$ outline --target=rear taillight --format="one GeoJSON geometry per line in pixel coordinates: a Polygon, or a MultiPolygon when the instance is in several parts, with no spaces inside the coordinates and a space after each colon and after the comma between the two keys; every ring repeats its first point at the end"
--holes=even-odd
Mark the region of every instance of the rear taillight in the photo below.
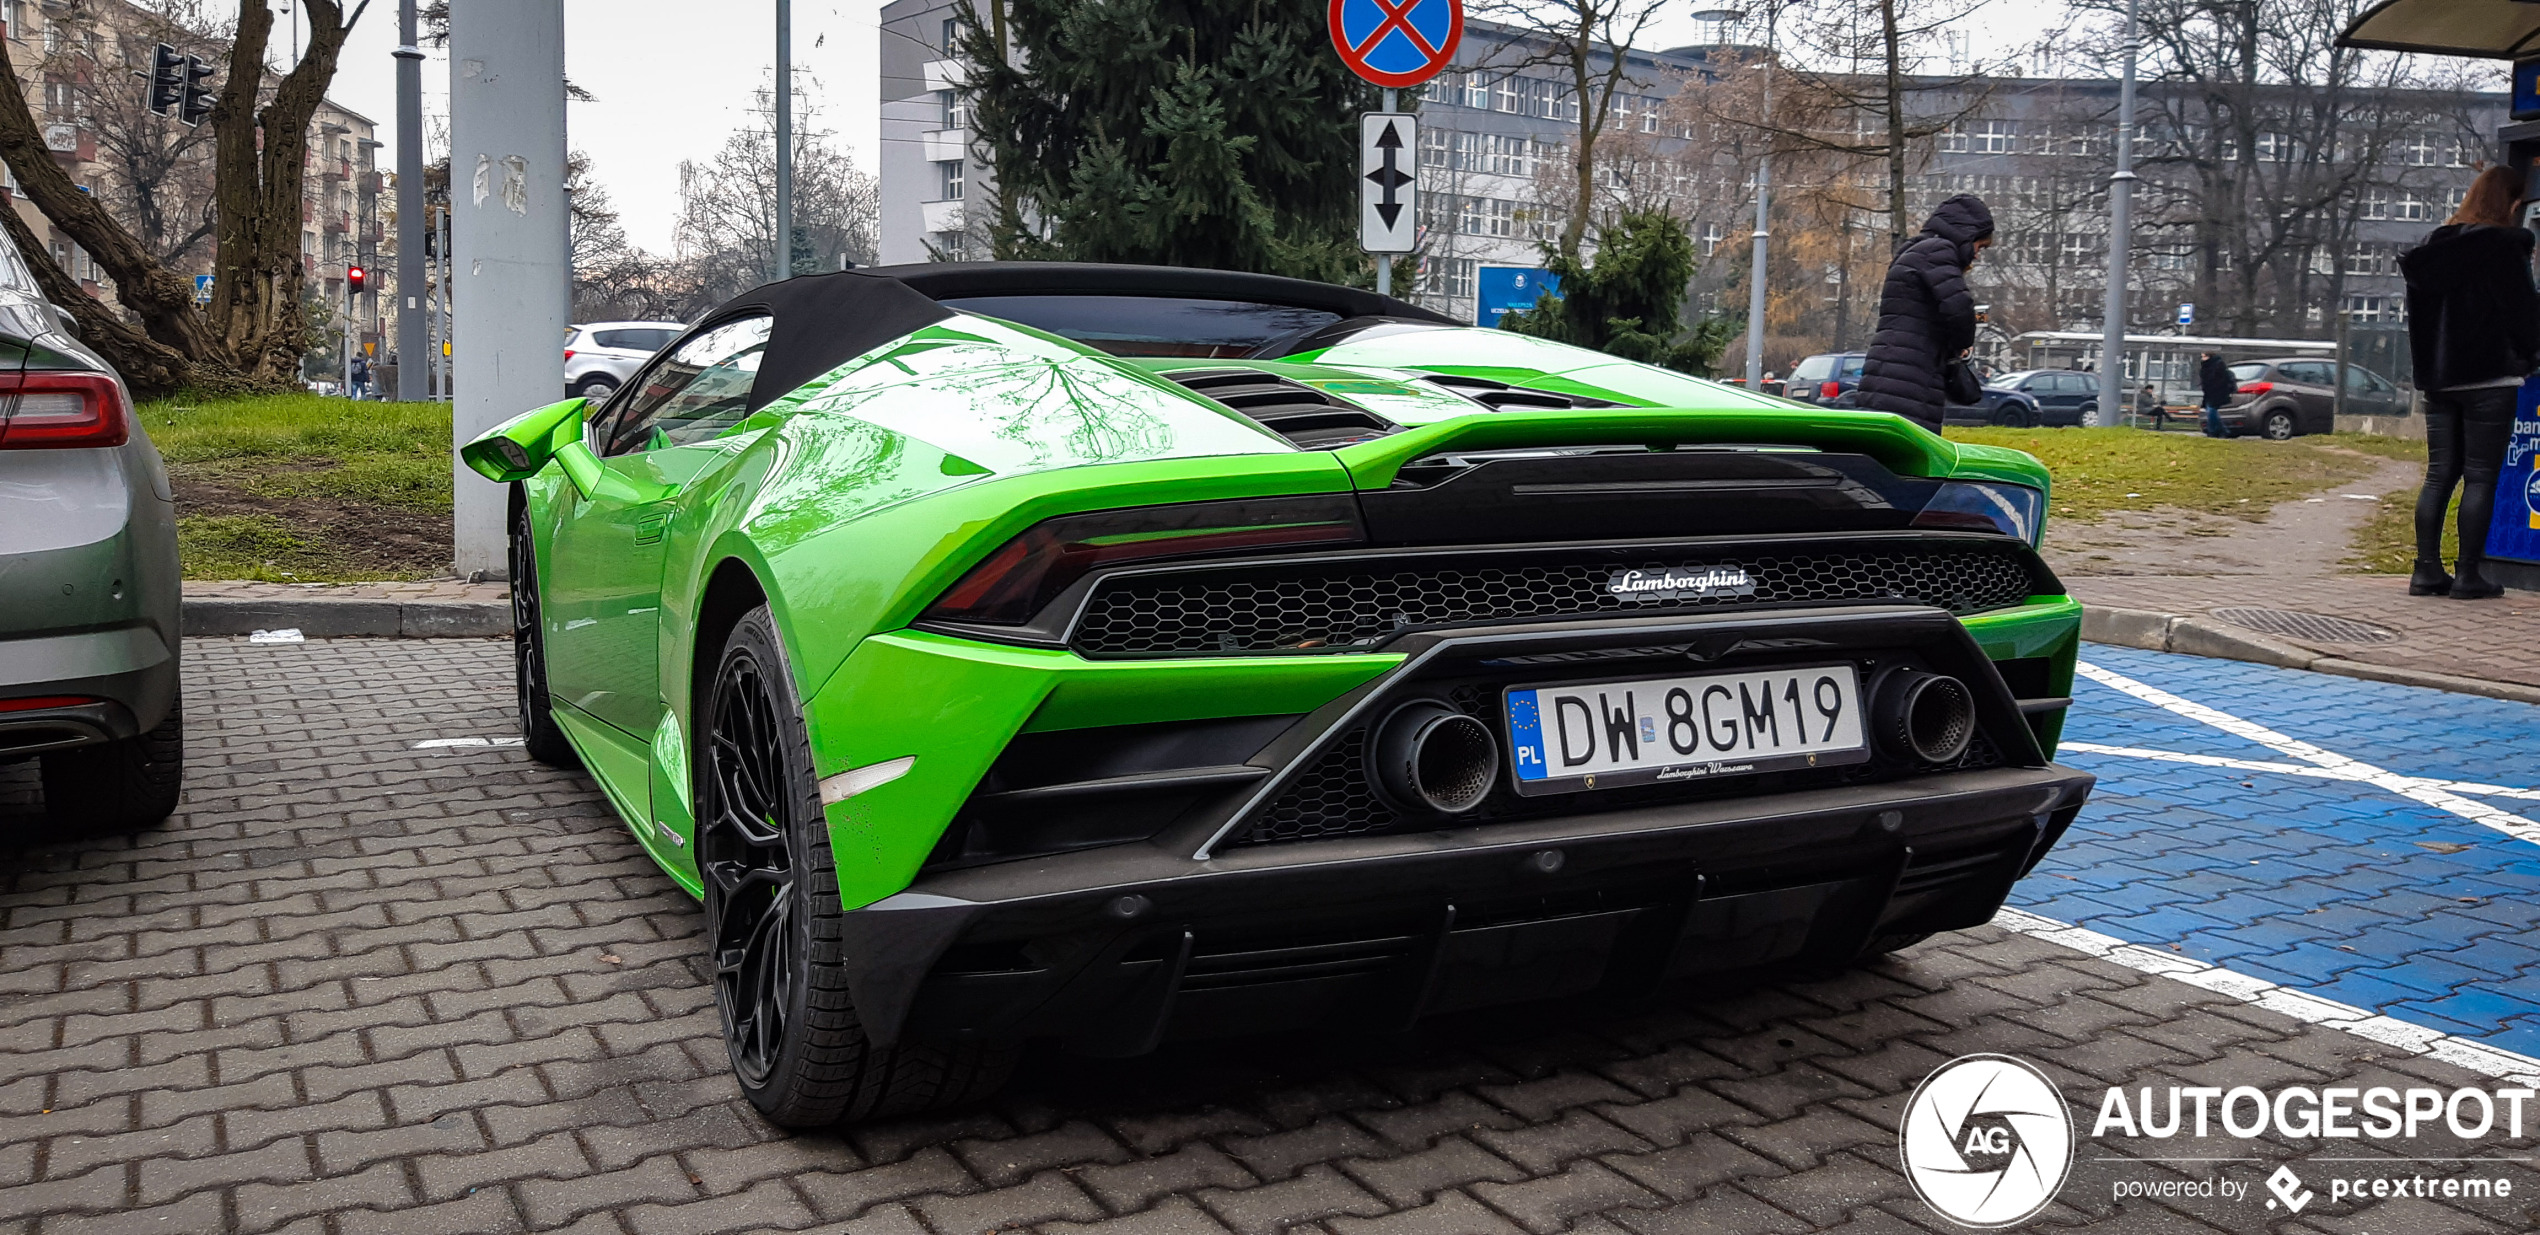
{"type": "Polygon", "coordinates": [[[112,447],[128,439],[131,414],[127,397],[119,382],[109,374],[91,372],[39,370],[0,375],[0,405],[7,407],[0,420],[0,449],[112,447]]]}
{"type": "Polygon", "coordinates": [[[2255,381],[2241,384],[2237,389],[2238,394],[2263,394],[2272,391],[2273,383],[2265,381],[2255,381]]]}
{"type": "Polygon", "coordinates": [[[568,348],[563,351],[563,359],[569,361],[576,353],[575,349],[568,348]]]}
{"type": "Polygon", "coordinates": [[[2042,528],[2045,497],[2039,490],[2011,483],[1953,481],[1942,483],[1910,523],[1915,527],[1994,533],[2017,538],[2037,546],[2042,528]]]}
{"type": "Polygon", "coordinates": [[[1837,398],[1841,393],[1841,384],[1837,381],[1827,381],[1822,384],[1819,393],[1820,398],[1830,400],[1837,398]]]}
{"type": "Polygon", "coordinates": [[[1169,558],[1249,553],[1282,548],[1355,544],[1364,540],[1354,499],[1343,495],[1196,503],[1062,516],[1039,522],[998,549],[940,596],[924,616],[938,620],[1001,625],[1024,625],[1060,594],[1098,567],[1169,558]]]}

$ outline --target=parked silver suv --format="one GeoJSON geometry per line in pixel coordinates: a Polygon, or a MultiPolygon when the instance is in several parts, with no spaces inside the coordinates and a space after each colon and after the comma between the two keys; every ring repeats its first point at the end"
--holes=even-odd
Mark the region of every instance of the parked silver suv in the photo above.
{"type": "Polygon", "coordinates": [[[595,405],[606,400],[644,361],[687,329],[684,324],[671,322],[632,321],[583,324],[568,327],[564,348],[566,394],[590,399],[595,405]]]}
{"type": "Polygon", "coordinates": [[[180,579],[172,494],[162,460],[139,424],[122,382],[106,363],[66,333],[14,247],[0,234],[0,762],[38,758],[48,815],[76,827],[104,829],[146,826],[165,818],[177,804],[183,744],[179,687],[180,579]]]}

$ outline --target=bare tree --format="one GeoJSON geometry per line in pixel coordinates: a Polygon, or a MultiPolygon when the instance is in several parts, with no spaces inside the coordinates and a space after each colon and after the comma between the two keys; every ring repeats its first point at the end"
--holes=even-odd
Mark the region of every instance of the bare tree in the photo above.
{"type": "Polygon", "coordinates": [[[1662,13],[1666,0],[1485,0],[1476,13],[1527,32],[1532,37],[1510,43],[1503,59],[1494,66],[1515,70],[1548,66],[1559,74],[1567,96],[1560,104],[1578,128],[1566,154],[1566,204],[1552,248],[1566,259],[1577,260],[1583,239],[1595,217],[1599,194],[1598,146],[1614,117],[1618,95],[1628,96],[1655,83],[1651,75],[1634,73],[1629,54],[1649,26],[1662,13]]]}
{"type": "Polygon", "coordinates": [[[32,203],[49,221],[83,247],[112,280],[127,319],[87,293],[58,267],[15,211],[0,210],[0,223],[27,253],[46,294],[73,314],[82,335],[145,393],[184,387],[273,387],[293,382],[308,329],[302,305],[302,184],[309,123],[334,73],[340,49],[363,8],[347,16],[338,0],[304,0],[310,31],[301,59],[268,88],[265,60],[275,17],[263,0],[241,0],[211,120],[215,167],[214,230],[216,280],[210,305],[197,308],[192,285],[109,209],[70,177],[48,149],[4,40],[0,42],[0,154],[32,203]]]}
{"type": "MultiPolygon", "coordinates": [[[[676,230],[681,264],[691,267],[696,296],[718,302],[765,281],[775,263],[774,157],[772,127],[753,125],[732,132],[722,149],[708,162],[683,161],[680,170],[682,208],[676,230]]],[[[874,182],[817,125],[817,111],[806,102],[797,102],[794,133],[794,216],[788,268],[796,274],[839,269],[843,262],[871,263],[877,244],[878,192],[874,182]]]]}

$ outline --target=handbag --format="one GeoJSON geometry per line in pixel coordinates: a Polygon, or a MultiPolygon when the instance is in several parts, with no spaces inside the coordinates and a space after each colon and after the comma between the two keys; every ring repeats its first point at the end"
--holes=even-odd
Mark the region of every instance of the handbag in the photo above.
{"type": "Polygon", "coordinates": [[[1942,371],[1943,391],[1949,403],[1960,405],[1976,405],[1982,401],[1982,384],[1971,362],[1961,357],[1946,361],[1942,371]]]}

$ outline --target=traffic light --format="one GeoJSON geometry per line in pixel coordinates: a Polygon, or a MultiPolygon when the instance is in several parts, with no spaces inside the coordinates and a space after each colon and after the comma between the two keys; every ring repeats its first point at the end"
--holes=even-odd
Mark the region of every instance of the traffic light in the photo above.
{"type": "Polygon", "coordinates": [[[178,120],[189,126],[198,126],[211,115],[215,99],[215,92],[211,84],[214,69],[212,65],[195,56],[188,55],[183,58],[183,76],[182,95],[177,114],[178,120]]]}
{"type": "Polygon", "coordinates": [[[171,45],[161,43],[156,45],[146,91],[146,108],[154,114],[174,115],[184,97],[190,57],[181,56],[171,45]]]}
{"type": "Polygon", "coordinates": [[[367,277],[366,270],[358,264],[347,265],[346,276],[348,294],[358,294],[364,291],[367,277]]]}

